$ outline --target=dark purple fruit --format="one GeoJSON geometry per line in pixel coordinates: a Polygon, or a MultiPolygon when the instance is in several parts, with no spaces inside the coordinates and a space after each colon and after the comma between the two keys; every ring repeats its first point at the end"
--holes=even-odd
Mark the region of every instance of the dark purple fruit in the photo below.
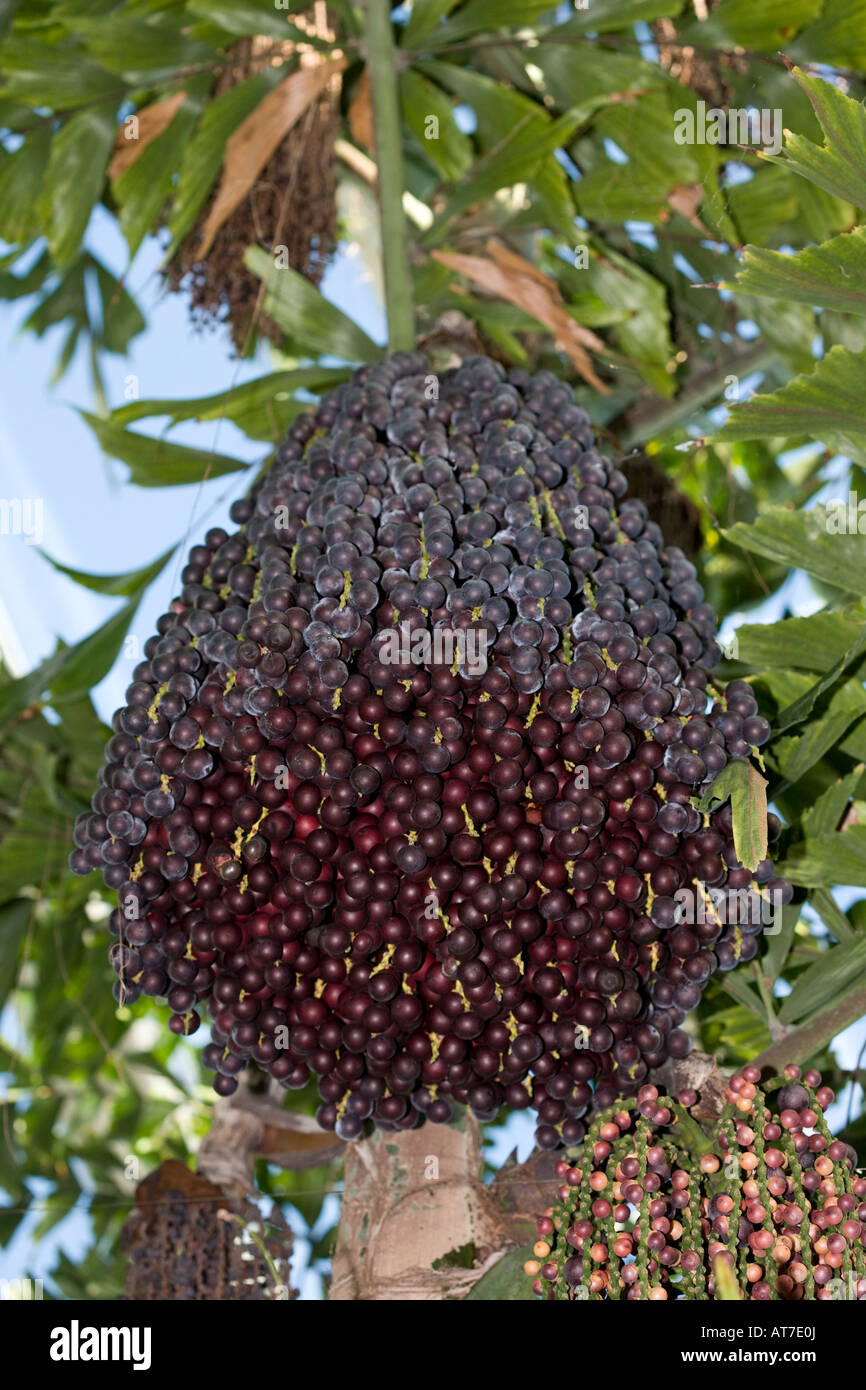
{"type": "MultiPolygon", "coordinates": [[[[294,423],[272,466],[231,509],[235,534],[214,527],[191,553],[180,594],[157,624],[114,725],[91,814],[75,821],[73,871],[101,867],[122,908],[114,917],[118,1002],[168,993],[176,1032],[190,1032],[202,1004],[210,1006],[216,1090],[228,1096],[250,1059],[290,1089],[318,1074],[322,1123],[353,1139],[369,1119],[386,1129],[448,1119],[456,1102],[489,1119],[502,1105],[535,1107],[546,1147],[581,1138],[587,1106],[636,1090],[667,1055],[683,1057],[691,1042],[680,1025],[714,972],[755,956],[755,930],[706,914],[706,890],[753,886],[735,859],[728,808],[702,818],[691,802],[731,756],[745,755],[767,735],[750,685],[734,680],[720,702],[706,685],[716,659],[715,624],[692,565],[627,493],[624,475],[596,449],[589,419],[560,380],[476,357],[436,377],[421,354],[401,353],[361,371],[294,423]]],[[[781,901],[790,893],[765,862],[756,876],[781,901]]]]}

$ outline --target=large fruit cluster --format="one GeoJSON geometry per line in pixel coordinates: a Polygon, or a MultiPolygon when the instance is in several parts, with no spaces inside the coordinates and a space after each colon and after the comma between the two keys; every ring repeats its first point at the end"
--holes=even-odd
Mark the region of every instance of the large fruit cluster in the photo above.
{"type": "Polygon", "coordinates": [[[212,528],[190,554],[180,595],[160,620],[117,715],[92,813],[76,822],[73,870],[100,868],[122,903],[112,919],[118,1000],[167,995],[176,1033],[198,1027],[197,1006],[209,999],[214,1029],[204,1056],[225,1096],[251,1058],[290,1088],[319,1075],[320,1123],[351,1139],[369,1117],[386,1129],[448,1119],[454,1099],[488,1119],[503,1105],[536,1108],[542,1145],[579,1142],[587,1108],[639,1087],[652,1067],[690,1047],[681,1024],[715,970],[754,956],[763,912],[738,913],[744,890],[787,901],[791,891],[764,861],[752,875],[736,860],[728,806],[702,817],[691,801],[731,758],[743,758],[770,733],[744,681],[708,695],[716,626],[691,565],[626,493],[625,477],[596,450],[588,418],[561,381],[475,357],[437,379],[419,354],[401,353],[357,375],[296,421],[272,468],[231,511],[237,533],[212,528]]]}
{"type": "Polygon", "coordinates": [[[788,1066],[784,1076],[762,1084],[759,1067],[747,1066],[729,1081],[722,1118],[703,1127],[692,1113],[698,1099],[694,1091],[683,1092],[674,1101],[650,1085],[594,1119],[575,1165],[560,1160],[558,1203],[538,1220],[534,1257],[524,1265],[536,1292],[550,1299],[706,1300],[730,1295],[724,1287],[727,1271],[734,1294],[751,1300],[866,1299],[866,1179],[855,1174],[856,1153],[830,1133],[822,1114],[834,1097],[817,1072],[788,1066]]]}

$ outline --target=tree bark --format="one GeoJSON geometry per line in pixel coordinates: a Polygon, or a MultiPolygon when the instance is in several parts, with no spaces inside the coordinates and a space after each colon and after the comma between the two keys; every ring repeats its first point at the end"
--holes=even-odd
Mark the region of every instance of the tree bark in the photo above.
{"type": "Polygon", "coordinates": [[[334,1259],[330,1299],[336,1301],[422,1301],[460,1299],[514,1243],[508,1221],[482,1178],[481,1129],[468,1111],[448,1126],[431,1125],[401,1133],[377,1133],[346,1148],[343,1204],[334,1259]]]}
{"type": "Polygon", "coordinates": [[[264,1158],[269,1164],[291,1170],[301,1170],[326,1164],[340,1157],[345,1146],[334,1134],[323,1131],[312,1117],[283,1110],[280,1089],[274,1082],[262,1093],[252,1092],[246,1075],[233,1096],[219,1100],[214,1107],[210,1130],[202,1141],[197,1158],[197,1173],[237,1199],[255,1195],[254,1172],[256,1160],[264,1158]]]}

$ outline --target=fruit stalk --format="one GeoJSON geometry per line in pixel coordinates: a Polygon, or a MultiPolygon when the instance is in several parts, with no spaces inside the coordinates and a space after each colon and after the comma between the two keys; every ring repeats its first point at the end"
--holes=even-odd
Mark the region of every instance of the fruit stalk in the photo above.
{"type": "Polygon", "coordinates": [[[403,204],[404,180],[399,105],[396,84],[396,61],[388,0],[367,0],[365,34],[367,64],[371,87],[376,150],[386,310],[390,351],[411,350],[414,345],[414,332],[408,239],[403,204]]]}

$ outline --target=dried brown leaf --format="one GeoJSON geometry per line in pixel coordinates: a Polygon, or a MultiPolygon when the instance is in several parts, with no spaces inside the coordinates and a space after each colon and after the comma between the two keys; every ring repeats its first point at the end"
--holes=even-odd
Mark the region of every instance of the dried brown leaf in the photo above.
{"type": "Polygon", "coordinates": [[[535,266],[503,245],[490,241],[485,248],[488,258],[457,253],[433,251],[432,255],[435,260],[463,275],[491,293],[522,309],[543,324],[553,335],[557,347],[566,353],[578,374],[602,394],[609,394],[609,388],[596,374],[588,350],[605,351],[604,342],[588,329],[576,322],[568,312],[556,282],[535,266]]]}
{"type": "Polygon", "coordinates": [[[201,234],[200,258],[206,257],[220,228],[239,205],[290,130],[346,64],[346,60],[341,57],[326,62],[300,67],[264,98],[232,135],[227,143],[221,182],[201,234]]]}
{"type": "Polygon", "coordinates": [[[674,186],[668,197],[668,204],[704,235],[710,236],[711,234],[698,215],[698,209],[703,199],[705,191],[702,185],[697,184],[690,186],[674,186]]]}
{"type": "Polygon", "coordinates": [[[359,81],[348,111],[348,121],[351,134],[354,141],[375,155],[375,141],[371,89],[368,72],[366,67],[359,81]]]}
{"type": "Polygon", "coordinates": [[[128,139],[127,130],[136,129],[124,121],[115,138],[114,151],[108,167],[108,175],[111,180],[116,179],[132,166],[151,142],[165,130],[186,100],[186,91],[179,91],[170,97],[142,108],[133,117],[137,122],[137,137],[128,139]]]}

